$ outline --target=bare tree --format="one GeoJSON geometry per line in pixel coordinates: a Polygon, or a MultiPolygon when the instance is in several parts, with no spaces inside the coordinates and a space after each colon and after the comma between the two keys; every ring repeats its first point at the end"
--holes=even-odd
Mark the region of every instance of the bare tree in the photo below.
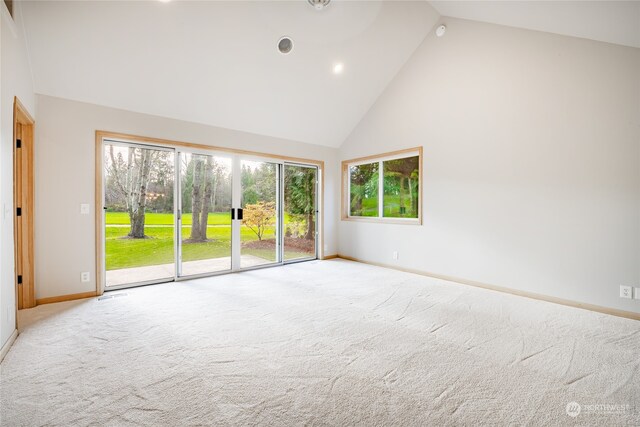
{"type": "Polygon", "coordinates": [[[136,238],[145,238],[145,213],[148,187],[153,163],[156,158],[156,151],[131,147],[128,148],[127,155],[127,161],[125,162],[121,154],[114,155],[114,146],[110,145],[109,151],[111,162],[109,170],[119,191],[124,198],[126,209],[129,215],[131,229],[127,237],[136,238]]]}
{"type": "Polygon", "coordinates": [[[190,241],[207,241],[207,235],[208,216],[211,209],[213,189],[213,173],[214,163],[212,157],[206,155],[206,159],[200,156],[194,156],[192,195],[192,223],[190,241]]]}

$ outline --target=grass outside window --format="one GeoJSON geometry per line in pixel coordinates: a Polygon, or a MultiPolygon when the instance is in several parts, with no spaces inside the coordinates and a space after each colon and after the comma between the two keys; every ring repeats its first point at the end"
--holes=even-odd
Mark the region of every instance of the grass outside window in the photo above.
{"type": "Polygon", "coordinates": [[[422,147],[351,160],[343,161],[342,166],[343,175],[342,220],[349,220],[375,222],[391,222],[409,224],[421,224],[422,218],[421,200],[422,170],[422,147]]]}

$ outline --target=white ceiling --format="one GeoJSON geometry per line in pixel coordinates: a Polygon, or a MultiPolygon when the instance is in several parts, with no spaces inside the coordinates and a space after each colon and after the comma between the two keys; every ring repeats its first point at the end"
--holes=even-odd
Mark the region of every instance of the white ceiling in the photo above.
{"type": "Polygon", "coordinates": [[[304,0],[293,1],[235,2],[174,2],[145,1],[21,2],[36,92],[91,103],[327,146],[339,146],[432,28],[439,16],[427,2],[332,2],[324,11],[317,11],[304,0]],[[295,43],[294,51],[285,57],[276,50],[277,40],[284,35],[291,36],[295,43]],[[339,61],[344,63],[344,73],[338,76],[332,74],[333,64],[339,61]]]}
{"type": "Polygon", "coordinates": [[[36,93],[305,142],[337,147],[342,143],[442,15],[549,32],[631,46],[640,47],[640,1],[386,1],[333,1],[325,10],[317,12],[304,0],[282,1],[172,1],[168,3],[149,1],[21,1],[36,93]],[[294,52],[284,57],[276,49],[277,41],[284,34],[295,40],[294,52]],[[336,62],[344,62],[343,75],[335,76],[331,70],[336,62]]]}
{"type": "Polygon", "coordinates": [[[640,48],[640,1],[458,1],[430,1],[441,15],[547,32],[640,48]]]}

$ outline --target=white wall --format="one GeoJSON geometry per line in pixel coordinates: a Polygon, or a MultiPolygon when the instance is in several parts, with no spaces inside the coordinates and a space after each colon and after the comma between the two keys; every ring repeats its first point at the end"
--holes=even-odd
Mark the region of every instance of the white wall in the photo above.
{"type": "Polygon", "coordinates": [[[307,144],[120,110],[56,98],[38,95],[35,157],[36,177],[35,251],[36,273],[36,297],[40,298],[95,291],[95,239],[94,235],[95,151],[95,130],[103,130],[180,141],[284,155],[325,161],[325,183],[327,195],[325,199],[325,255],[335,254],[337,250],[336,228],[337,208],[333,195],[339,188],[337,181],[337,149],[307,144]],[[80,203],[91,203],[92,215],[79,215],[80,203]],[[92,271],[92,283],[80,283],[81,271],[92,271]]]}
{"type": "Polygon", "coordinates": [[[1,30],[0,113],[0,225],[0,347],[4,345],[15,329],[15,305],[16,301],[14,271],[13,200],[13,100],[16,95],[31,115],[35,117],[35,97],[33,90],[32,78],[24,39],[21,18],[20,2],[14,2],[14,11],[15,23],[11,18],[3,1],[0,6],[2,17],[0,21],[1,30]]]}
{"type": "Polygon", "coordinates": [[[339,150],[341,160],[420,145],[424,146],[423,226],[339,222],[339,253],[356,258],[640,313],[640,302],[618,298],[619,284],[640,286],[640,49],[457,19],[443,18],[449,29],[441,40],[430,34],[339,150]],[[393,250],[399,251],[399,260],[392,260],[393,250]]]}

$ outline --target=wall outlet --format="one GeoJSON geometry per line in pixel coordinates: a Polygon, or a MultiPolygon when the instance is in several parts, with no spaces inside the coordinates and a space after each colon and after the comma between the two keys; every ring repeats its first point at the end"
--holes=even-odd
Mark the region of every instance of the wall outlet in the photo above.
{"type": "Polygon", "coordinates": [[[85,203],[81,204],[80,205],[80,214],[89,214],[90,212],[90,205],[88,204],[83,204],[85,203]]]}
{"type": "Polygon", "coordinates": [[[634,297],[636,300],[640,300],[640,287],[636,287],[634,290],[634,297]]]}
{"type": "Polygon", "coordinates": [[[90,273],[88,272],[82,272],[81,275],[81,282],[87,283],[85,282],[90,282],[90,273]]]}
{"type": "Polygon", "coordinates": [[[394,251],[392,255],[394,260],[397,260],[399,255],[398,256],[398,251],[394,251]]]}
{"type": "Polygon", "coordinates": [[[625,286],[621,285],[620,288],[620,297],[622,298],[626,298],[631,299],[632,297],[632,287],[630,286],[625,286]]]}

